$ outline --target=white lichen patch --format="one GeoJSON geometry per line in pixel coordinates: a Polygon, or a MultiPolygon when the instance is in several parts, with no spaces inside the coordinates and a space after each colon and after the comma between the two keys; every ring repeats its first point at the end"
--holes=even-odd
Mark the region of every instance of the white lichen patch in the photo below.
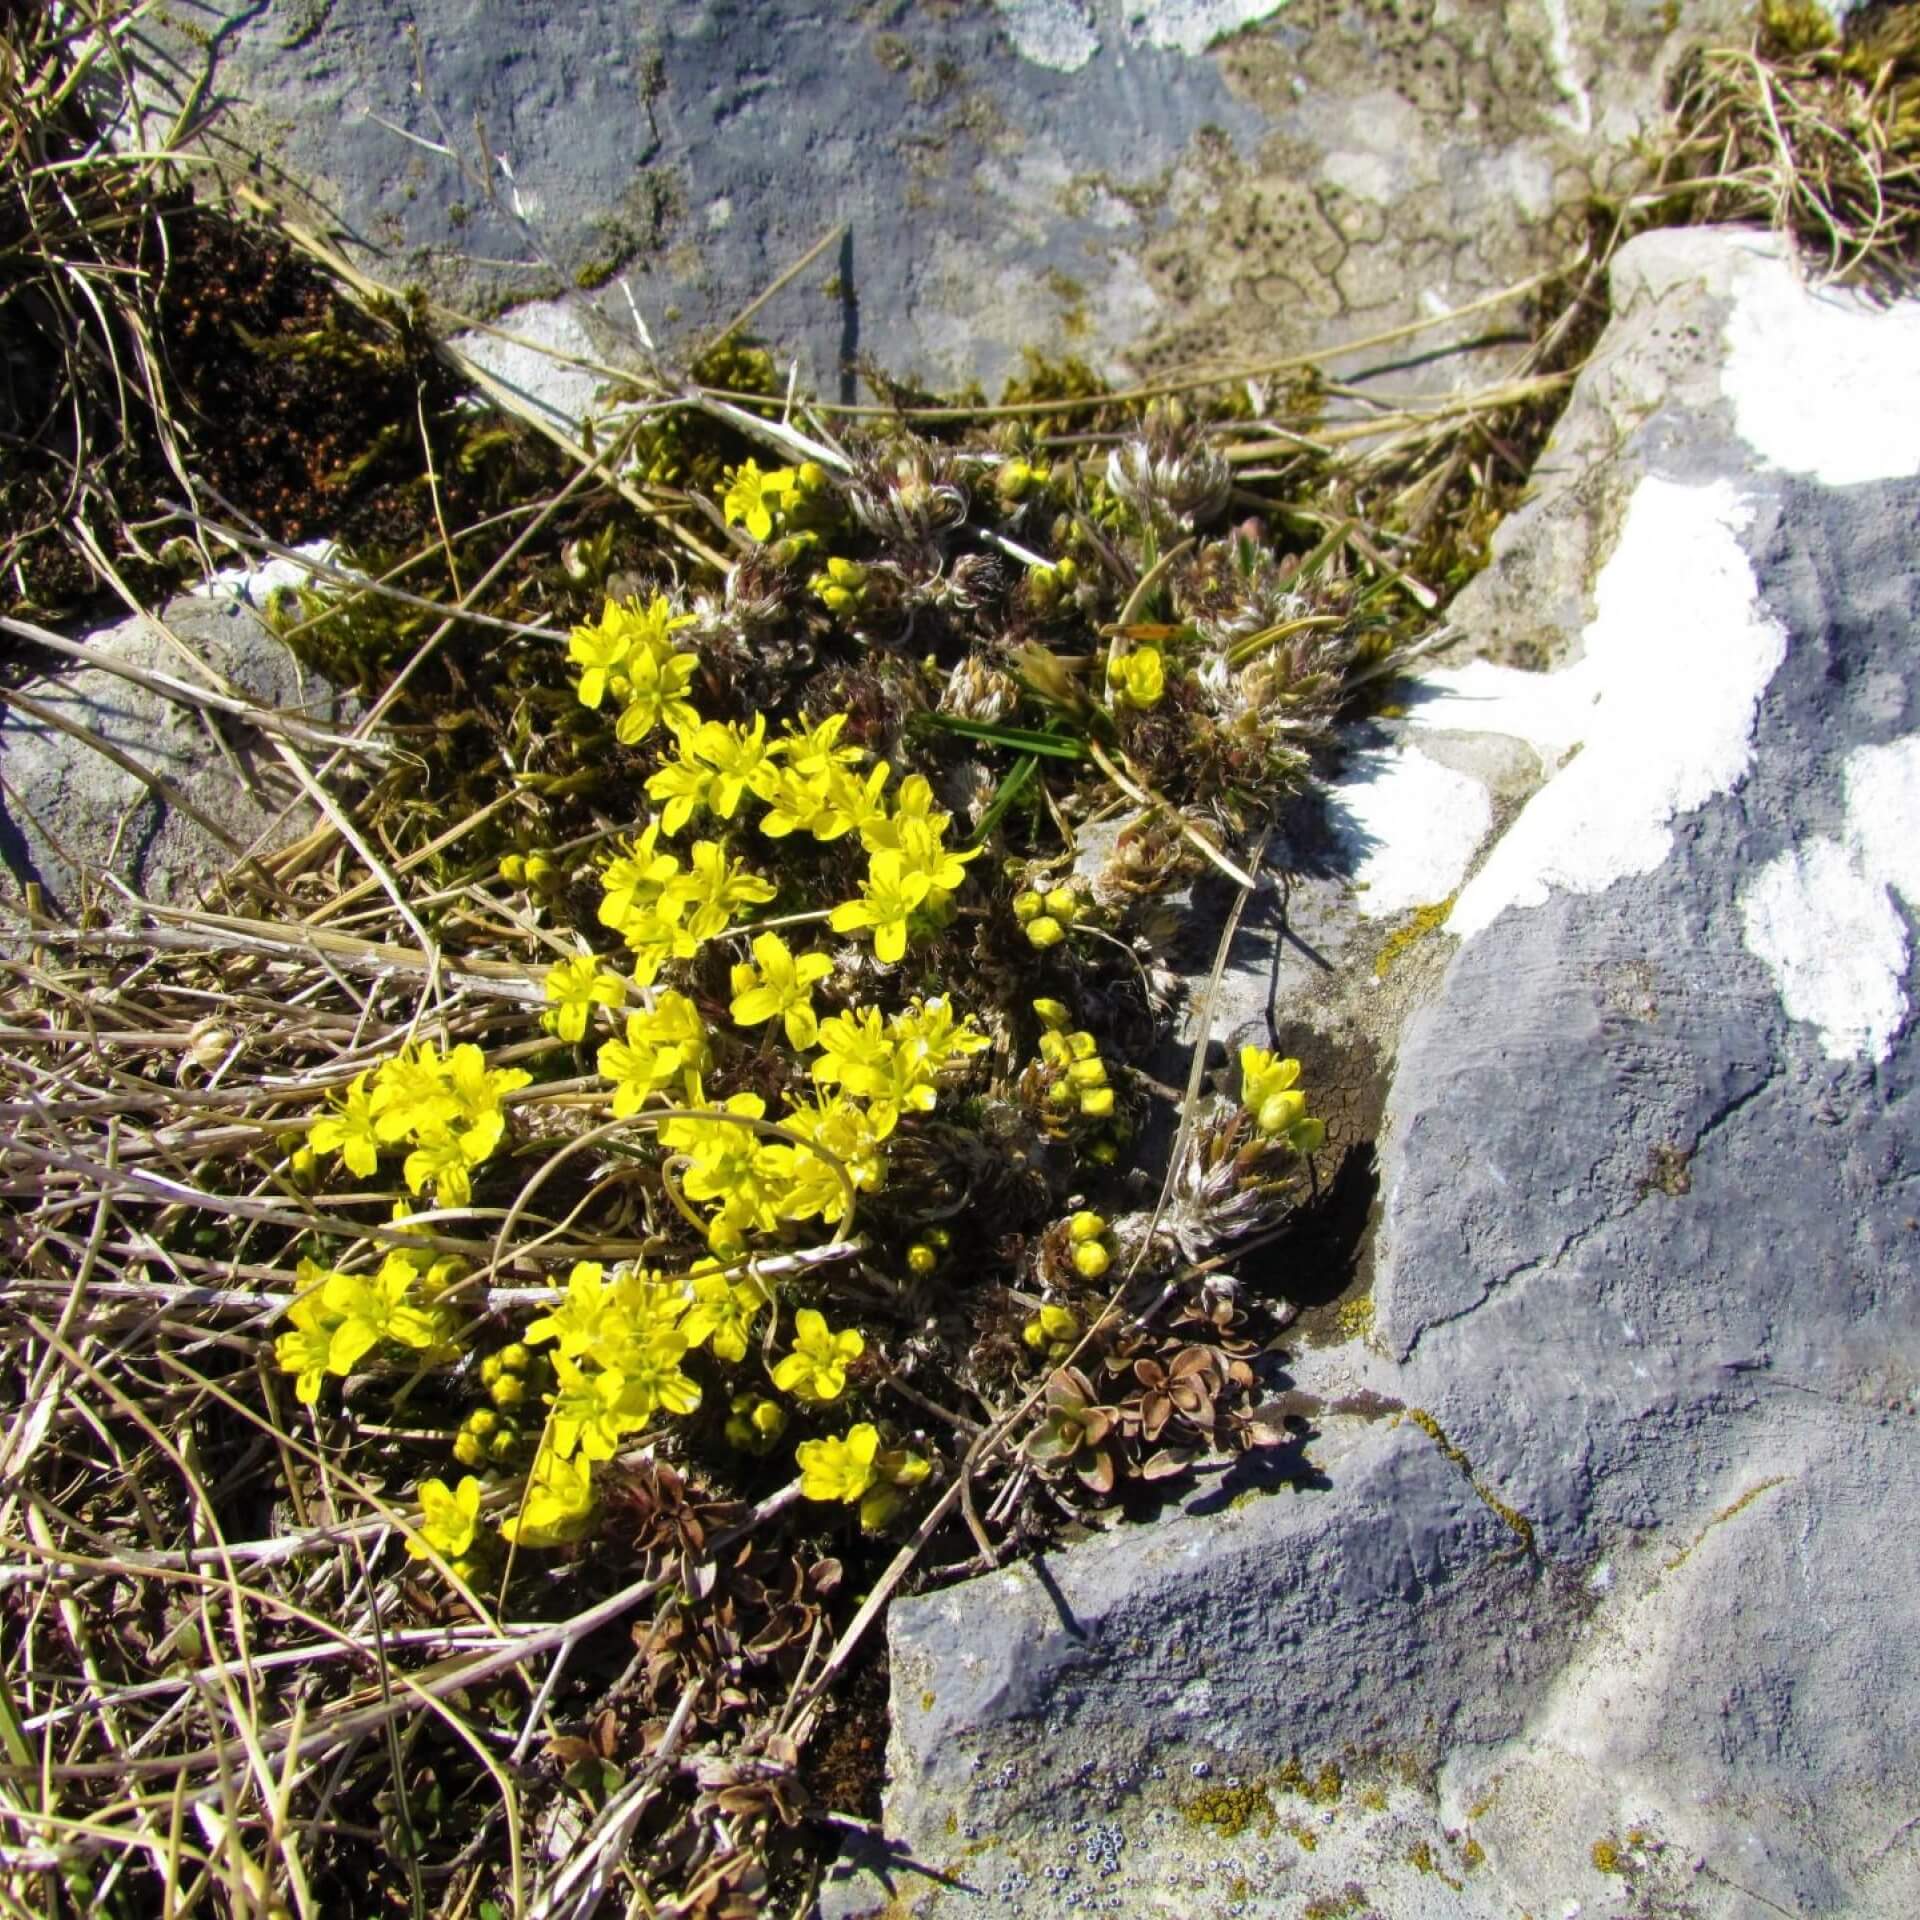
{"type": "Polygon", "coordinates": [[[1453,894],[1492,827],[1492,807],[1487,788],[1477,779],[1437,763],[1416,747],[1396,747],[1351,755],[1341,780],[1328,789],[1328,820],[1350,862],[1358,910],[1369,919],[1397,915],[1453,894]]]}
{"type": "Polygon", "coordinates": [[[1920,908],[1920,736],[1910,736],[1889,745],[1862,747],[1849,756],[1844,773],[1844,842],[1823,836],[1804,841],[1767,863],[1740,894],[1744,943],[1772,972],[1788,1016],[1816,1027],[1828,1058],[1884,1060],[1907,1015],[1908,933],[1893,891],[1920,908]]]}
{"type": "Polygon", "coordinates": [[[1086,65],[1099,50],[1101,44],[1088,7],[1075,0],[993,0],[1015,50],[1024,60],[1064,73],[1074,73],[1086,65]]]}
{"type": "Polygon", "coordinates": [[[1726,324],[1727,357],[1720,379],[1740,436],[1772,465],[1834,486],[1903,477],[1920,472],[1920,302],[1876,309],[1850,290],[1806,288],[1788,261],[1757,250],[1741,262],[1734,276],[1735,297],[1726,324]]]}
{"type": "Polygon", "coordinates": [[[606,377],[586,363],[601,358],[578,312],[564,299],[530,303],[507,312],[496,328],[459,334],[452,343],[488,378],[543,413],[564,430],[577,433],[581,422],[595,411],[596,393],[606,377]]]}
{"type": "MultiPolygon", "coordinates": [[[[209,599],[236,600],[263,609],[272,593],[316,583],[315,568],[301,564],[301,559],[275,556],[253,565],[242,565],[219,570],[188,590],[195,596],[209,599]]],[[[342,551],[332,539],[318,539],[290,548],[290,554],[308,559],[323,567],[338,567],[342,551]]]]}
{"type": "Polygon", "coordinates": [[[1279,13],[1286,0],[1103,0],[1098,8],[1077,0],[993,0],[1016,52],[1027,61],[1065,73],[1080,71],[1100,50],[1104,40],[1124,46],[1145,46],[1197,57],[1221,38],[1279,13]]]}
{"type": "Polygon", "coordinates": [[[1414,727],[1512,733],[1531,742],[1551,775],[1458,897],[1448,929],[1468,939],[1509,907],[1537,907],[1555,889],[1591,893],[1662,864],[1673,847],[1672,820],[1732,788],[1750,768],[1752,731],[1761,694],[1786,655],[1787,634],[1760,602],[1753,570],[1737,538],[1748,512],[1730,482],[1688,486],[1647,476],[1632,497],[1616,549],[1595,583],[1596,612],[1576,663],[1548,676],[1480,664],[1427,676],[1431,692],[1409,715],[1414,727]]]}
{"type": "Polygon", "coordinates": [[[1285,0],[1148,0],[1148,4],[1129,4],[1125,9],[1130,39],[1195,57],[1224,36],[1279,13],[1285,0]]]}

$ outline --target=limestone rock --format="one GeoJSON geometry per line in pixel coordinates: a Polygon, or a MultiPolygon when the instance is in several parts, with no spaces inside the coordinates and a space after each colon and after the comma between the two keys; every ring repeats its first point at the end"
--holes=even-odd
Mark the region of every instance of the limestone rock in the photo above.
{"type": "MultiPolygon", "coordinates": [[[[1664,233],[1633,243],[1614,266],[1615,321],[1491,570],[1455,608],[1483,657],[1432,671],[1360,780],[1438,792],[1431,765],[1483,784],[1457,807],[1461,855],[1430,820],[1411,844],[1452,913],[1399,985],[1374,985],[1363,916],[1352,905],[1325,943],[1339,990],[1276,987],[1279,1038],[1309,1044],[1329,1013],[1366,1021],[1394,1061],[1384,1120],[1371,1337],[1299,1348],[1293,1382],[1323,1401],[1295,1489],[1202,1488],[1176,1516],[894,1607],[889,1860],[845,1866],[828,1910],[877,1912],[886,1881],[915,1914],[1441,1913],[1909,1914],[1920,1909],[1920,1400],[1920,1112],[1913,1010],[1920,815],[1920,306],[1878,312],[1802,285],[1772,242],[1750,233],[1664,233]]],[[[1350,864],[1392,878],[1402,814],[1376,791],[1334,833],[1350,864]]]]}
{"type": "MultiPolygon", "coordinates": [[[[249,724],[143,686],[110,669],[61,661],[19,690],[50,719],[11,705],[0,714],[0,850],[8,892],[17,900],[28,882],[38,882],[48,911],[72,919],[96,903],[117,904],[104,876],[115,875],[146,899],[194,905],[242,853],[286,844],[314,824],[309,802],[268,739],[249,724]],[[190,803],[186,807],[76,734],[75,728],[104,742],[190,803]]],[[[298,665],[231,581],[223,590],[173,600],[161,618],[186,648],[249,700],[322,730],[344,722],[351,703],[298,665]]],[[[86,638],[85,645],[125,667],[195,685],[209,684],[191,657],[137,616],[86,638]]]]}
{"type": "MultiPolygon", "coordinates": [[[[618,362],[636,343],[623,283],[662,346],[685,352],[840,224],[847,234],[755,320],[823,391],[852,390],[857,357],[937,383],[998,382],[1028,347],[1141,369],[1203,356],[1256,360],[1373,334],[1465,304],[1557,261],[1587,196],[1622,185],[1633,140],[1656,124],[1665,80],[1689,44],[1746,36],[1745,1],[1481,0],[1366,7],[1319,0],[995,0],[990,4],[644,4],[599,0],[531,11],[516,0],[416,0],[402,20],[385,0],[269,0],[208,25],[156,11],[144,42],[155,102],[180,101],[201,81],[222,110],[209,144],[264,171],[311,219],[315,201],[354,254],[392,285],[422,284],[480,318],[521,302],[566,299],[571,320],[544,309],[526,323],[543,340],[585,336],[618,362]]],[[[1425,377],[1417,357],[1391,376],[1401,389],[1425,377]]]]}

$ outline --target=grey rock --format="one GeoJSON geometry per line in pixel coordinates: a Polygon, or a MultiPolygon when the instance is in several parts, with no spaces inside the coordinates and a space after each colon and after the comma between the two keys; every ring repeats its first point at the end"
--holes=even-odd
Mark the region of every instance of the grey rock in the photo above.
{"type": "MultiPolygon", "coordinates": [[[[142,897],[167,904],[196,904],[242,855],[284,845],[313,827],[312,807],[269,739],[248,723],[149,689],[109,669],[60,662],[19,689],[47,718],[10,705],[0,715],[0,857],[12,896],[37,882],[48,911],[74,919],[95,904],[117,904],[106,877],[115,876],[142,897]],[[145,780],[79,734],[104,742],[151,777],[145,780]]],[[[123,666],[197,685],[210,684],[194,656],[251,702],[323,729],[347,719],[352,704],[299,665],[243,598],[230,593],[173,600],[160,615],[179,647],[139,616],[85,638],[87,647],[123,666]]]]}
{"type": "MultiPolygon", "coordinates": [[[[601,1],[534,9],[520,0],[420,0],[402,17],[382,0],[268,0],[260,5],[161,10],[146,23],[152,99],[177,102],[202,81],[220,112],[209,143],[332,220],[358,259],[392,284],[418,283],[473,313],[565,295],[605,355],[631,354],[632,318],[618,289],[583,296],[580,283],[622,276],[661,344],[685,351],[842,222],[848,234],[755,321],[827,392],[850,382],[854,355],[936,382],[997,381],[1028,347],[1150,370],[1199,357],[1257,360],[1379,333],[1515,283],[1561,255],[1570,221],[1592,192],[1620,186],[1676,60],[1700,38],[1743,38],[1748,8],[1722,0],[1687,7],[1683,25],[1651,0],[1465,0],[1451,6],[1244,5],[1195,0],[943,0],[942,5],[601,1]]],[[[1400,388],[1437,376],[1414,360],[1392,374],[1400,388]]]]}
{"type": "Polygon", "coordinates": [[[1494,568],[1456,610],[1485,655],[1516,652],[1501,624],[1539,588],[1527,635],[1557,674],[1449,668],[1412,702],[1401,745],[1483,773],[1506,820],[1456,907],[1466,937],[1429,936],[1414,995],[1356,982],[1366,944],[1349,930],[1332,993],[1282,985],[1273,1019],[1306,1044],[1330,1016],[1370,1027],[1394,1060],[1383,1131],[1372,1338],[1296,1351],[1295,1383],[1330,1400],[1362,1388],[1404,1405],[1398,1418],[1319,1414],[1296,1491],[1198,1489],[1167,1519],[894,1607],[889,1858],[846,1861],[826,1910],[879,1912],[888,1886],[919,1916],[1298,1912],[1355,1888],[1387,1920],[1461,1914],[1907,1915],[1920,1909],[1920,1311],[1920,1142],[1912,932],[1920,885],[1905,854],[1920,783],[1885,790],[1863,818],[1860,770],[1918,749],[1920,309],[1869,316],[1799,289],[1769,243],[1747,234],[1666,234],[1635,243],[1615,266],[1616,320],[1548,454],[1540,498],[1510,523],[1494,568]],[[1646,691],[1608,679],[1624,623],[1651,617],[1621,570],[1661,558],[1674,623],[1653,659],[1721,658],[1697,576],[1713,575],[1784,635],[1735,717],[1739,757],[1688,786],[1716,748],[1712,701],[1691,700],[1682,723],[1609,745],[1605,711],[1646,691]],[[1564,806],[1595,766],[1619,775],[1621,809],[1677,754],[1680,767],[1628,855],[1592,867],[1618,822],[1564,806]],[[1649,512],[1683,516],[1704,500],[1724,515],[1724,543],[1649,544],[1649,512]],[[1511,716],[1573,694],[1580,732],[1509,736],[1511,716]],[[1535,897],[1512,872],[1557,816],[1570,822],[1535,897]],[[1771,918],[1755,902],[1779,876],[1814,876],[1771,918]],[[1906,437],[1904,452],[1875,451],[1881,413],[1906,437]],[[1337,1766],[1337,1799],[1300,1791],[1337,1766]]]}

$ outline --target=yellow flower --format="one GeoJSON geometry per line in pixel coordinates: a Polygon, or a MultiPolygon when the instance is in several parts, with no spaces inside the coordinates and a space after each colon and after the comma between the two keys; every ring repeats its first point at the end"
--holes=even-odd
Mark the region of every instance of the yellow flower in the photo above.
{"type": "Polygon", "coordinates": [[[795,958],[777,934],[765,933],[751,943],[756,965],[737,964],[732,970],[732,1016],[738,1025],[754,1026],[781,1015],[789,1043],[798,1050],[812,1047],[817,1037],[818,1023],[811,1005],[812,988],[833,970],[830,956],[814,953],[795,958]]]}
{"type": "Polygon", "coordinates": [[[468,1152],[464,1136],[443,1128],[425,1136],[407,1156],[402,1169],[409,1192],[418,1194],[431,1184],[437,1206],[455,1208],[471,1204],[471,1169],[478,1159],[485,1159],[485,1154],[473,1155],[468,1152]]]}
{"type": "Polygon", "coordinates": [[[911,774],[900,784],[891,814],[878,814],[860,823],[861,839],[870,854],[886,848],[902,849],[905,845],[904,832],[911,825],[928,831],[937,839],[951,822],[951,814],[935,809],[931,785],[921,774],[911,774]]]}
{"type": "Polygon", "coordinates": [[[577,1538],[583,1531],[592,1506],[591,1468],[585,1457],[565,1458],[549,1443],[537,1454],[519,1511],[501,1523],[500,1532],[511,1543],[528,1546],[548,1546],[577,1538]]]}
{"type": "Polygon", "coordinates": [[[679,834],[696,810],[707,806],[716,775],[714,769],[701,759],[696,746],[703,728],[681,733],[677,739],[675,756],[649,777],[645,789],[652,800],[665,802],[659,826],[668,836],[679,834]]]}
{"type": "Polygon", "coordinates": [[[735,723],[708,722],[700,728],[696,737],[698,755],[714,769],[715,779],[708,803],[713,813],[723,820],[732,820],[744,792],[751,791],[764,802],[773,796],[777,773],[765,741],[765,715],[756,711],[750,730],[735,723]]]}
{"type": "Polygon", "coordinates": [[[813,1309],[802,1309],[796,1314],[794,1350],[774,1368],[773,1385],[806,1401],[818,1403],[836,1400],[845,1389],[848,1365],[865,1351],[864,1338],[851,1328],[834,1335],[821,1314],[813,1309]]]}
{"type": "Polygon", "coordinates": [[[1253,1118],[1257,1131],[1271,1138],[1284,1138],[1299,1154],[1313,1153],[1325,1140],[1325,1123],[1306,1114],[1306,1095],[1295,1087],[1301,1070],[1297,1059],[1277,1059],[1269,1050],[1248,1045],[1241,1050],[1242,1086],[1241,1103],[1253,1118]]]}
{"type": "Polygon", "coordinates": [[[616,976],[602,970],[595,956],[581,955],[551,968],[545,979],[545,996],[556,1005],[545,1015],[545,1021],[561,1040],[574,1044],[583,1038],[592,1006],[618,1007],[625,999],[624,983],[616,976]]]}
{"type": "Polygon", "coordinates": [[[551,1311],[529,1323],[521,1339],[528,1345],[538,1345],[550,1340],[558,1341],[558,1352],[571,1359],[594,1348],[601,1339],[604,1322],[613,1302],[604,1281],[604,1267],[598,1262],[578,1262],[572,1267],[564,1300],[551,1311]]]}
{"type": "Polygon", "coordinates": [[[686,930],[696,940],[707,940],[726,930],[737,908],[771,901],[777,891],[772,883],[729,861],[724,847],[718,842],[703,839],[692,846],[690,872],[675,884],[676,895],[691,911],[686,930]]]}
{"type": "Polygon", "coordinates": [[[727,523],[742,525],[755,540],[764,541],[772,536],[774,517],[796,492],[796,477],[792,469],[780,468],[765,472],[750,457],[733,471],[723,502],[723,509],[727,523]]]}
{"type": "Polygon", "coordinates": [[[609,861],[601,873],[603,896],[598,913],[601,923],[616,932],[623,932],[632,919],[659,911],[669,902],[673,884],[682,874],[681,860],[670,850],[658,850],[661,822],[651,822],[626,851],[609,861]]]}
{"type": "Polygon", "coordinates": [[[1115,704],[1146,710],[1156,706],[1163,697],[1165,686],[1164,662],[1160,651],[1153,646],[1143,645],[1133,649],[1111,665],[1109,676],[1112,697],[1115,704]]]}
{"type": "Polygon", "coordinates": [[[880,1433],[873,1424],[862,1422],[852,1427],[844,1439],[830,1437],[801,1443],[795,1450],[796,1461],[802,1470],[802,1495],[810,1500],[856,1504],[875,1483],[875,1460],[879,1450],[880,1433]]]}
{"type": "MultiPolygon", "coordinates": [[[[275,1342],[275,1360],[281,1371],[296,1375],[295,1394],[301,1405],[316,1405],[324,1378],[332,1370],[333,1334],[341,1322],[325,1310],[317,1289],[294,1302],[286,1314],[293,1330],[279,1335],[275,1342]]],[[[311,1262],[302,1261],[300,1272],[304,1282],[313,1270],[311,1262]]],[[[342,1371],[350,1370],[350,1358],[342,1371]]]]}
{"type": "Polygon", "coordinates": [[[878,1191],[884,1181],[887,1165],[881,1142],[891,1130],[895,1116],[889,1112],[884,1120],[837,1093],[814,1105],[794,1108],[781,1117],[781,1125],[810,1143],[793,1151],[787,1174],[787,1188],[776,1206],[781,1219],[798,1222],[813,1217],[842,1222],[849,1206],[846,1182],[858,1192],[878,1191]]]}
{"type": "Polygon", "coordinates": [[[378,1139],[388,1144],[410,1136],[422,1136],[444,1130],[459,1117],[459,1103],[447,1083],[445,1063],[431,1043],[422,1042],[386,1061],[375,1071],[370,1106],[378,1139]]]}
{"type": "Polygon", "coordinates": [[[610,678],[624,666],[635,642],[631,613],[610,600],[606,603],[598,624],[574,626],[569,639],[569,657],[583,669],[577,688],[579,702],[591,709],[598,709],[605,695],[610,678]]]}
{"type": "Polygon", "coordinates": [[[742,1122],[762,1119],[766,1106],[759,1095],[744,1091],[728,1098],[724,1109],[739,1120],[687,1116],[674,1118],[659,1128],[660,1143],[690,1160],[683,1179],[685,1194],[694,1201],[719,1203],[720,1217],[709,1226],[713,1245],[735,1244],[746,1231],[765,1231],[774,1226],[773,1193],[787,1150],[769,1148],[757,1129],[742,1122]]]}
{"type": "Polygon", "coordinates": [[[834,813],[831,778],[827,772],[813,772],[782,766],[768,796],[768,809],[758,822],[760,831],[773,838],[785,838],[796,832],[806,832],[819,840],[832,840],[847,831],[847,824],[834,813]]]}
{"type": "Polygon", "coordinates": [[[828,922],[837,933],[871,928],[876,957],[885,964],[897,963],[905,954],[909,917],[925,903],[932,884],[924,872],[907,870],[900,852],[889,848],[873,855],[861,899],[835,906],[828,922]]]}
{"type": "Polygon", "coordinates": [[[577,1452],[599,1462],[613,1458],[626,1437],[644,1428],[648,1415],[625,1403],[625,1378],[619,1371],[601,1370],[588,1374],[572,1357],[557,1353],[553,1362],[558,1391],[548,1396],[550,1441],[556,1453],[570,1460],[577,1452]]]}
{"type": "Polygon", "coordinates": [[[680,1326],[690,1348],[706,1344],[719,1359],[736,1363],[745,1359],[751,1327],[765,1301],[759,1287],[747,1280],[737,1280],[717,1271],[700,1272],[700,1266],[712,1267],[711,1261],[697,1264],[692,1282],[695,1304],[680,1326]]]}
{"type": "Polygon", "coordinates": [[[449,1560],[457,1560],[468,1553],[476,1535],[482,1483],[471,1475],[463,1477],[454,1489],[435,1477],[421,1482],[417,1490],[424,1514],[418,1532],[409,1534],[405,1543],[410,1556],[426,1560],[436,1553],[449,1560]]]}
{"type": "Polygon", "coordinates": [[[685,996],[670,990],[661,994],[654,1009],[629,1014],[624,1041],[604,1042],[597,1054],[598,1072],[615,1085],[614,1117],[629,1118],[651,1094],[664,1090],[678,1077],[685,1087],[689,1101],[699,1104],[701,1078],[709,1063],[707,1036],[696,1007],[685,996]]]}
{"type": "Polygon", "coordinates": [[[354,1077],[339,1106],[312,1125],[307,1144],[317,1152],[338,1151],[349,1171],[362,1178],[372,1176],[377,1170],[379,1143],[371,1097],[367,1089],[368,1071],[354,1077]]]}
{"type": "Polygon", "coordinates": [[[826,775],[835,768],[857,766],[865,756],[860,747],[839,745],[839,737],[848,722],[845,712],[830,715],[816,726],[804,715],[796,722],[789,722],[769,750],[797,772],[812,777],[826,775]]]}
{"type": "Polygon", "coordinates": [[[637,745],[663,723],[678,734],[700,725],[700,715],[685,695],[699,658],[693,653],[656,653],[646,650],[629,662],[625,703],[615,729],[616,737],[623,745],[637,745]]]}

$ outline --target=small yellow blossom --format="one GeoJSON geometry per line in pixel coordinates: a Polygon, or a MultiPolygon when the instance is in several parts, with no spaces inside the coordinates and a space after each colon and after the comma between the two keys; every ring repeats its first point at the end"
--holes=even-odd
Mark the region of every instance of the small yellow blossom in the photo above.
{"type": "Polygon", "coordinates": [[[814,1046],[819,1028],[811,1003],[812,988],[832,971],[832,958],[823,954],[805,954],[796,959],[778,935],[770,932],[756,937],[752,944],[755,965],[738,964],[731,970],[732,1015],[737,1024],[750,1027],[781,1016],[789,1043],[797,1050],[814,1046]]]}
{"type": "Polygon", "coordinates": [[[511,1543],[533,1547],[559,1544],[580,1537],[592,1509],[591,1470],[586,1457],[565,1458],[549,1443],[542,1446],[534,1461],[519,1511],[502,1522],[499,1532],[511,1543]]]}
{"type": "Polygon", "coordinates": [[[625,986],[617,976],[602,970],[595,956],[581,955],[553,967],[545,977],[546,998],[555,1004],[543,1018],[561,1040],[574,1044],[583,1038],[592,1006],[618,1007],[625,999],[625,986]]]}
{"type": "Polygon", "coordinates": [[[417,1489],[424,1513],[419,1531],[408,1535],[405,1545],[410,1556],[426,1560],[436,1553],[451,1561],[458,1561],[471,1550],[477,1529],[482,1486],[472,1475],[464,1476],[455,1489],[436,1478],[425,1479],[417,1489]]]}
{"type": "Polygon", "coordinates": [[[1164,662],[1160,651],[1153,646],[1143,645],[1133,649],[1111,665],[1109,676],[1113,703],[1141,710],[1151,709],[1159,703],[1165,692],[1164,662]]]}
{"type": "Polygon", "coordinates": [[[794,1350],[773,1369],[774,1386],[812,1404],[838,1399],[846,1387],[847,1367],[865,1351],[864,1338],[854,1329],[831,1333],[823,1316],[814,1309],[801,1309],[795,1316],[794,1350]]]}
{"type": "Polygon", "coordinates": [[[693,844],[688,875],[674,884],[679,897],[690,910],[686,931],[696,940],[705,941],[724,931],[741,906],[764,904],[774,898],[777,888],[770,882],[729,860],[724,847],[718,842],[704,839],[693,844]]]}
{"type": "Polygon", "coordinates": [[[681,1325],[689,1347],[708,1346],[718,1359],[737,1363],[745,1359],[752,1325],[766,1301],[760,1287],[750,1280],[733,1278],[717,1271],[700,1272],[700,1266],[712,1267],[712,1262],[697,1263],[691,1283],[695,1303],[681,1325]]]}
{"type": "Polygon", "coordinates": [[[932,884],[925,872],[909,871],[899,850],[887,849],[873,855],[860,899],[835,906],[828,922],[837,933],[868,929],[873,933],[875,956],[884,963],[897,963],[905,954],[909,919],[926,901],[932,884]]]}
{"type": "Polygon", "coordinates": [[[795,1458],[802,1471],[802,1495],[809,1500],[856,1504],[875,1483],[875,1460],[879,1450],[880,1435],[874,1424],[863,1422],[852,1427],[844,1439],[831,1437],[803,1442],[795,1449],[795,1458]]]}
{"type": "Polygon", "coordinates": [[[1241,1049],[1242,1088],[1241,1103],[1253,1118],[1257,1131],[1271,1138],[1282,1138],[1300,1154],[1315,1152],[1325,1139],[1325,1123],[1306,1114],[1306,1095],[1295,1087],[1301,1069],[1297,1059],[1278,1059],[1267,1049],[1247,1045],[1241,1049]]]}
{"type": "Polygon", "coordinates": [[[309,1132],[308,1145],[316,1152],[338,1151],[349,1171],[363,1178],[372,1176],[377,1169],[380,1140],[368,1087],[369,1072],[362,1072],[354,1078],[338,1107],[316,1122],[309,1132]]]}
{"type": "Polygon", "coordinates": [[[780,468],[763,472],[751,457],[734,470],[722,506],[728,524],[742,525],[755,540],[766,541],[772,535],[775,516],[796,493],[796,475],[792,469],[780,468]]]}

